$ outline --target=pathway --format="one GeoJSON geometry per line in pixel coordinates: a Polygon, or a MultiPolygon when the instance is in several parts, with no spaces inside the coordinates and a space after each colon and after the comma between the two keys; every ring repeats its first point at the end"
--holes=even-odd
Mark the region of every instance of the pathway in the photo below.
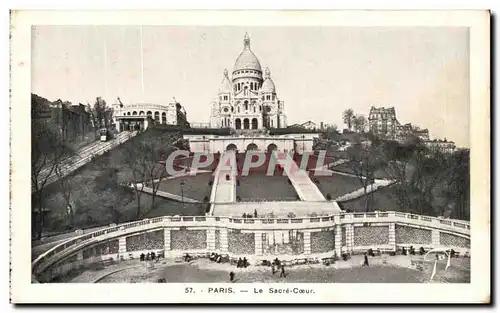
{"type": "MultiPolygon", "coordinates": [[[[367,189],[366,193],[367,195],[378,190],[380,188],[388,186],[393,184],[397,181],[394,180],[390,180],[376,179],[374,183],[368,186],[367,189]]],[[[359,188],[359,189],[343,195],[333,200],[336,201],[346,201],[355,199],[364,196],[364,188],[359,188]]]]}
{"type": "Polygon", "coordinates": [[[284,171],[290,180],[298,195],[301,201],[327,201],[323,195],[317,187],[311,180],[307,172],[300,169],[290,156],[286,153],[278,153],[278,159],[282,161],[285,160],[283,167],[284,171]]]}
{"type": "Polygon", "coordinates": [[[221,161],[215,172],[215,176],[210,200],[211,203],[231,203],[236,202],[236,174],[237,176],[236,167],[236,159],[236,155],[234,151],[228,151],[223,153],[220,157],[221,161]],[[226,166],[221,165],[225,163],[226,166]]]}

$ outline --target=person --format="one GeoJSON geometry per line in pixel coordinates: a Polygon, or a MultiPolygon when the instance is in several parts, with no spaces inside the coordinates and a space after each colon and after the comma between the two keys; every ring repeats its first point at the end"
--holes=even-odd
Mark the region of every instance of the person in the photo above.
{"type": "Polygon", "coordinates": [[[271,266],[273,276],[275,273],[275,268],[274,261],[271,266]]]}
{"type": "Polygon", "coordinates": [[[406,251],[405,247],[402,247],[402,254],[406,256],[407,255],[407,251],[406,251]]]}
{"type": "Polygon", "coordinates": [[[420,252],[419,250],[420,254],[420,255],[424,255],[425,253],[425,249],[422,247],[420,247],[420,252]]]}
{"type": "Polygon", "coordinates": [[[245,269],[248,265],[248,262],[245,256],[242,261],[242,264],[245,269]]]}
{"type": "Polygon", "coordinates": [[[367,253],[365,253],[364,256],[364,264],[362,265],[366,266],[369,266],[368,257],[367,253]]]}
{"type": "Polygon", "coordinates": [[[233,282],[234,281],[235,273],[231,271],[229,274],[230,278],[230,281],[233,282]]]}
{"type": "Polygon", "coordinates": [[[258,217],[256,208],[254,211],[254,218],[257,218],[258,217]]]}
{"type": "Polygon", "coordinates": [[[140,257],[140,261],[144,261],[145,259],[145,254],[143,253],[141,253],[140,257]]]}
{"type": "Polygon", "coordinates": [[[415,255],[415,250],[412,245],[411,247],[410,245],[410,253],[411,255],[415,255]]]}
{"type": "Polygon", "coordinates": [[[146,260],[150,260],[151,253],[150,255],[149,251],[146,255],[146,260]]]}
{"type": "Polygon", "coordinates": [[[240,257],[237,262],[237,268],[243,267],[242,266],[242,260],[240,257]]]}
{"type": "Polygon", "coordinates": [[[156,256],[154,252],[152,252],[151,255],[151,260],[155,260],[156,256]]]}
{"type": "Polygon", "coordinates": [[[283,277],[287,276],[285,274],[285,266],[283,265],[281,265],[281,269],[280,278],[283,277]]]}
{"type": "Polygon", "coordinates": [[[246,213],[243,213],[242,217],[245,218],[246,218],[246,213]]]}
{"type": "Polygon", "coordinates": [[[187,253],[186,252],[185,258],[185,262],[189,262],[190,260],[190,255],[187,253]]]}

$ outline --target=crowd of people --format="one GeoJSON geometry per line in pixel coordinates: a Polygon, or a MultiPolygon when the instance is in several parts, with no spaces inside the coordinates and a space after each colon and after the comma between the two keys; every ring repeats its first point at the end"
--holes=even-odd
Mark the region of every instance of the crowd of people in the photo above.
{"type": "Polygon", "coordinates": [[[253,215],[251,214],[243,213],[242,218],[258,218],[257,210],[255,208],[253,215]]]}

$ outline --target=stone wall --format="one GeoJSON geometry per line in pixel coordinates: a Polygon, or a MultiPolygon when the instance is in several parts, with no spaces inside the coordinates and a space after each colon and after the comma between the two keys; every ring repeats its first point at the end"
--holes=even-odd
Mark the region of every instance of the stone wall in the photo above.
{"type": "Polygon", "coordinates": [[[171,250],[192,250],[207,249],[207,230],[171,230],[171,250]]]}
{"type": "Polygon", "coordinates": [[[369,246],[374,245],[389,244],[389,226],[359,226],[354,228],[354,246],[369,246]]]}
{"type": "Polygon", "coordinates": [[[159,231],[154,231],[127,237],[126,240],[126,245],[127,251],[155,250],[164,249],[164,230],[157,230],[159,231]]]}
{"type": "Polygon", "coordinates": [[[234,231],[228,231],[228,252],[238,255],[251,255],[255,254],[255,235],[252,233],[245,233],[234,231]]]}
{"type": "Polygon", "coordinates": [[[458,236],[446,233],[441,232],[440,235],[440,242],[442,245],[449,246],[454,246],[466,248],[470,248],[470,239],[465,238],[458,236]]]}
{"type": "Polygon", "coordinates": [[[407,243],[424,244],[432,244],[432,231],[430,230],[411,227],[410,226],[396,225],[395,229],[396,237],[396,243],[399,244],[407,243]]]}
{"type": "Polygon", "coordinates": [[[215,230],[215,248],[216,250],[220,250],[220,230],[216,229],[218,230],[215,230]]]}
{"type": "Polygon", "coordinates": [[[88,248],[86,248],[82,251],[84,259],[99,256],[118,253],[119,247],[118,239],[114,239],[116,240],[112,240],[97,244],[88,248]]]}
{"type": "Polygon", "coordinates": [[[329,252],[334,250],[334,232],[332,231],[322,231],[318,232],[311,232],[311,253],[320,253],[329,252]]]}

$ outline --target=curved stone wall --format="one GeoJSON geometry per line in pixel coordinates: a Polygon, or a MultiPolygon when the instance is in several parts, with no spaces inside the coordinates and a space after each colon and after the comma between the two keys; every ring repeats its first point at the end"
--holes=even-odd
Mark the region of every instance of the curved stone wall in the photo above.
{"type": "Polygon", "coordinates": [[[171,241],[170,245],[172,250],[178,250],[182,251],[191,250],[201,250],[207,248],[207,230],[171,230],[171,241]]]}
{"type": "Polygon", "coordinates": [[[148,232],[142,233],[126,237],[126,252],[149,250],[153,250],[164,249],[164,229],[148,232]]]}
{"type": "Polygon", "coordinates": [[[362,226],[354,227],[354,246],[371,246],[384,245],[389,244],[389,225],[385,226],[367,226],[369,227],[362,226]]]}
{"type": "Polygon", "coordinates": [[[403,225],[396,225],[395,227],[396,243],[399,244],[411,243],[416,244],[432,244],[432,230],[412,227],[403,225]]]}
{"type": "Polygon", "coordinates": [[[145,251],[164,252],[166,256],[176,256],[188,252],[216,252],[236,256],[253,256],[269,259],[270,255],[281,255],[308,257],[320,257],[347,252],[366,251],[367,248],[379,248],[387,250],[395,250],[398,246],[409,245],[420,245],[428,248],[436,246],[447,246],[459,251],[468,251],[470,244],[470,226],[468,222],[395,212],[381,212],[377,213],[346,213],[326,217],[263,219],[241,219],[225,217],[176,217],[166,216],[123,224],[73,238],[56,246],[38,257],[32,264],[32,273],[41,282],[49,281],[56,276],[76,268],[104,260],[117,260],[135,257],[145,251]]]}

